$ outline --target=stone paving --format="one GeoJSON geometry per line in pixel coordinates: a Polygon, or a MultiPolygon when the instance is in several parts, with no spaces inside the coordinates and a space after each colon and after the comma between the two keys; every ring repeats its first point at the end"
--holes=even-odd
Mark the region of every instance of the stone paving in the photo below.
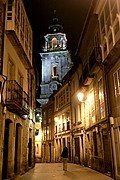
{"type": "Polygon", "coordinates": [[[35,167],[27,172],[23,175],[17,177],[16,180],[113,180],[113,179],[103,174],[86,167],[81,166],[76,164],[70,163],[68,163],[68,169],[67,171],[63,171],[62,168],[62,163],[36,163],[35,167]]]}

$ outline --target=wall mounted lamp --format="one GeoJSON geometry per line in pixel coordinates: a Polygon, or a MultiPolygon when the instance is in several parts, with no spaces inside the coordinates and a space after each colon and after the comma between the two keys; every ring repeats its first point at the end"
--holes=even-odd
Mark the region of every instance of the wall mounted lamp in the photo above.
{"type": "Polygon", "coordinates": [[[77,95],[77,97],[79,101],[79,102],[83,102],[84,96],[85,95],[81,92],[80,91],[77,95]]]}

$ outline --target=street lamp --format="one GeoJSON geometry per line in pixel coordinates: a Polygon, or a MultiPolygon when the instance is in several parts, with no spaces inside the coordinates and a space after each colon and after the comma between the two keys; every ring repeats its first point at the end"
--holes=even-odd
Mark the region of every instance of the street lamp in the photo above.
{"type": "Polygon", "coordinates": [[[80,91],[77,95],[78,100],[81,102],[83,102],[84,96],[85,95],[81,92],[80,91]]]}

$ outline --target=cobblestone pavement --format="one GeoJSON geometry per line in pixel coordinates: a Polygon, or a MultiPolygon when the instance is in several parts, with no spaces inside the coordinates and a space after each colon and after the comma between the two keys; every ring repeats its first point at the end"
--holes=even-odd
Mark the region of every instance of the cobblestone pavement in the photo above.
{"type": "Polygon", "coordinates": [[[36,163],[34,168],[30,170],[23,175],[17,177],[16,180],[111,180],[113,179],[103,174],[86,167],[81,166],[76,164],[70,163],[68,163],[68,169],[67,171],[63,171],[62,168],[62,163],[36,163]]]}

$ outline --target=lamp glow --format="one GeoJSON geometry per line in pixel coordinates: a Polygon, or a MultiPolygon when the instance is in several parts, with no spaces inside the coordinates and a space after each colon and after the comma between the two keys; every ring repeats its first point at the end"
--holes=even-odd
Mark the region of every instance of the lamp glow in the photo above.
{"type": "Polygon", "coordinates": [[[82,93],[78,93],[77,96],[79,101],[82,102],[84,97],[84,94],[82,93]]]}

